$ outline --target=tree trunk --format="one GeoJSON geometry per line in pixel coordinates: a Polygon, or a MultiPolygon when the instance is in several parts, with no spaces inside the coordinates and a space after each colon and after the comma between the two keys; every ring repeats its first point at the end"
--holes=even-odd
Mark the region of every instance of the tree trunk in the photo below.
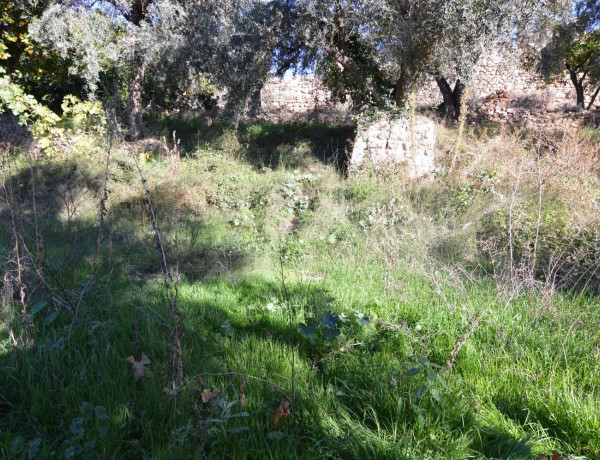
{"type": "Polygon", "coordinates": [[[404,66],[401,66],[400,75],[395,84],[393,94],[395,103],[399,107],[403,107],[406,100],[407,94],[405,71],[404,66]]]}
{"type": "Polygon", "coordinates": [[[434,77],[443,97],[443,102],[437,107],[443,117],[458,119],[460,116],[462,105],[462,101],[465,88],[465,84],[458,78],[455,84],[454,89],[452,89],[446,79],[441,75],[435,75],[434,77]]]}
{"type": "Polygon", "coordinates": [[[261,111],[262,103],[261,98],[261,94],[262,84],[258,88],[252,91],[249,102],[248,107],[248,111],[247,113],[249,118],[254,120],[260,115],[261,111]]]}
{"type": "Polygon", "coordinates": [[[347,71],[362,90],[365,97],[372,98],[376,105],[381,103],[381,99],[374,85],[370,84],[370,81],[361,72],[354,60],[347,56],[339,49],[333,45],[327,45],[324,50],[339,64],[347,71]]]}
{"type": "Polygon", "coordinates": [[[147,130],[144,124],[142,114],[142,95],[145,72],[145,62],[143,57],[136,53],[133,58],[131,72],[128,87],[128,101],[129,127],[129,134],[130,140],[136,140],[147,135],[147,130]]]}
{"type": "Polygon", "coordinates": [[[438,107],[438,109],[444,118],[456,118],[457,116],[455,109],[455,102],[454,93],[447,81],[443,76],[439,75],[435,75],[434,77],[437,84],[441,92],[443,97],[443,101],[438,107]]]}
{"type": "Polygon", "coordinates": [[[465,91],[466,85],[459,79],[457,79],[453,92],[454,106],[457,119],[460,117],[463,106],[462,107],[463,102],[463,98],[465,91]]]}
{"type": "Polygon", "coordinates": [[[577,106],[583,109],[585,108],[585,96],[584,91],[583,78],[579,79],[576,72],[569,70],[569,75],[572,82],[575,87],[576,93],[577,102],[577,106]]]}

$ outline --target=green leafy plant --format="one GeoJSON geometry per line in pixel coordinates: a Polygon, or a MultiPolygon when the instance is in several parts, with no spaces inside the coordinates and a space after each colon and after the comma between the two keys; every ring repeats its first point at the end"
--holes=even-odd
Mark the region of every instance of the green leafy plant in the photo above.
{"type": "Polygon", "coordinates": [[[58,124],[60,119],[56,114],[46,107],[38,102],[32,95],[28,94],[18,85],[14,83],[5,75],[0,78],[0,110],[9,109],[15,116],[19,117],[20,124],[29,126],[29,127],[36,138],[40,147],[45,149],[49,148],[54,139],[62,137],[64,130],[58,124]]]}
{"type": "Polygon", "coordinates": [[[358,313],[348,316],[342,313],[338,314],[330,312],[325,312],[320,315],[319,319],[313,319],[299,325],[298,331],[303,336],[309,339],[310,343],[314,345],[326,341],[333,341],[343,337],[357,327],[359,328],[368,327],[370,323],[369,317],[362,313],[358,313]]]}
{"type": "Polygon", "coordinates": [[[84,401],[79,406],[80,417],[76,417],[72,419],[69,425],[70,438],[66,443],[67,446],[64,452],[64,458],[81,458],[86,459],[97,458],[98,454],[97,449],[99,442],[106,439],[110,425],[106,410],[103,406],[93,406],[91,403],[84,401]]]}
{"type": "MultiPolygon", "coordinates": [[[[419,379],[419,385],[414,388],[413,394],[417,401],[421,400],[429,394],[431,398],[439,403],[444,401],[442,394],[443,390],[449,390],[444,378],[441,374],[442,366],[431,362],[427,359],[422,357],[416,359],[416,366],[412,367],[405,372],[403,376],[419,379]]],[[[420,423],[425,423],[424,414],[426,411],[415,402],[410,402],[410,410],[415,414],[420,423]]]]}
{"type": "Polygon", "coordinates": [[[239,420],[248,418],[250,414],[244,411],[238,412],[234,412],[233,410],[238,401],[228,401],[224,399],[218,399],[216,405],[218,413],[217,417],[209,419],[208,422],[210,426],[207,433],[207,436],[217,438],[212,443],[211,447],[215,447],[220,442],[228,438],[229,436],[249,431],[249,427],[245,425],[240,426],[240,424],[235,422],[239,420]]]}

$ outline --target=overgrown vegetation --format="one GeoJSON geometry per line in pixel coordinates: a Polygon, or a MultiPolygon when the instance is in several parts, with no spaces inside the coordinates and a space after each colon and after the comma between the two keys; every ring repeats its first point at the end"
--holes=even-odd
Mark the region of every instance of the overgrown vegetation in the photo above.
{"type": "Polygon", "coordinates": [[[529,133],[470,131],[457,152],[454,131],[440,126],[439,167],[434,180],[406,181],[398,171],[344,178],[342,161],[348,128],[252,125],[231,129],[161,121],[163,142],[121,143],[91,130],[99,125],[75,102],[60,123],[70,142],[54,138],[52,155],[5,149],[2,158],[0,253],[2,316],[0,355],[0,451],[5,458],[341,458],[537,458],[540,454],[592,459],[600,457],[598,253],[598,148],[593,135],[574,132],[540,138],[529,133]]]}

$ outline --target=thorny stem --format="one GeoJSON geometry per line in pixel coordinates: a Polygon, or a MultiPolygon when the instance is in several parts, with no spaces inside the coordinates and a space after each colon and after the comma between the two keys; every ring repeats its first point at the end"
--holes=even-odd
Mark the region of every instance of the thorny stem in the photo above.
{"type": "Polygon", "coordinates": [[[293,313],[288,290],[285,281],[283,254],[280,249],[280,271],[281,283],[288,309],[289,319],[289,325],[291,337],[290,339],[291,349],[291,388],[292,386],[291,397],[292,418],[294,437],[295,441],[297,438],[297,427],[296,404],[296,385],[295,387],[296,379],[295,359],[296,353],[296,347],[293,330],[293,313]]]}
{"type": "Polygon", "coordinates": [[[510,276],[512,281],[514,274],[515,267],[514,264],[514,229],[513,224],[514,212],[514,208],[516,204],[517,194],[519,188],[521,177],[521,171],[519,170],[516,183],[514,187],[513,186],[511,201],[509,211],[509,239],[510,261],[510,276]]]}
{"type": "MultiPolygon", "coordinates": [[[[177,306],[178,290],[177,284],[173,279],[172,273],[168,266],[162,237],[150,196],[150,191],[147,186],[147,182],[144,177],[138,162],[134,155],[132,154],[135,165],[138,171],[145,194],[145,199],[148,206],[148,210],[156,237],[158,250],[161,258],[161,264],[164,276],[165,293],[173,322],[173,326],[171,330],[171,336],[173,349],[175,355],[174,364],[174,382],[176,386],[183,380],[183,371],[182,350],[180,332],[180,317],[177,306]]],[[[174,425],[173,434],[177,435],[177,391],[174,391],[174,416],[173,420],[174,425]]]]}
{"type": "Polygon", "coordinates": [[[102,196],[100,201],[99,218],[99,224],[95,256],[93,266],[94,285],[97,286],[98,282],[98,266],[100,255],[100,250],[103,239],[103,232],[105,217],[107,210],[106,203],[108,199],[108,191],[109,169],[113,143],[113,137],[112,132],[109,135],[109,142],[106,160],[105,172],[104,173],[102,196]]]}
{"type": "Polygon", "coordinates": [[[536,228],[536,234],[534,243],[533,254],[533,258],[531,270],[532,271],[531,276],[532,280],[534,280],[537,261],[537,251],[542,220],[542,210],[543,188],[543,179],[541,167],[540,148],[538,145],[537,158],[537,167],[539,187],[538,200],[538,212],[536,228]]]}
{"type": "Polygon", "coordinates": [[[34,227],[36,243],[36,267],[39,267],[43,262],[43,252],[44,250],[42,236],[39,229],[37,214],[36,194],[35,187],[35,176],[34,171],[33,162],[30,158],[30,170],[32,186],[32,206],[34,223],[34,227]]]}
{"type": "Polygon", "coordinates": [[[11,228],[14,244],[14,252],[17,271],[17,275],[16,279],[19,292],[19,298],[21,306],[21,312],[24,322],[25,330],[27,335],[23,343],[29,343],[33,337],[33,333],[31,319],[27,313],[26,296],[26,284],[24,280],[24,274],[23,257],[21,249],[22,245],[24,246],[24,242],[18,228],[18,218],[19,220],[18,210],[15,209],[15,205],[18,205],[16,196],[15,196],[11,181],[6,181],[6,174],[5,167],[6,165],[3,160],[3,170],[5,174],[3,176],[3,185],[6,201],[10,212],[11,224],[11,228]]]}

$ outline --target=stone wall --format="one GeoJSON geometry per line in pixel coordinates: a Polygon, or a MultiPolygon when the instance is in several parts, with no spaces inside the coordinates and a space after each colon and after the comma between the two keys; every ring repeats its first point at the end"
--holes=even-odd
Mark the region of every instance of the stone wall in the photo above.
{"type": "Polygon", "coordinates": [[[274,121],[313,121],[346,124],[351,122],[351,113],[348,105],[331,101],[330,94],[317,77],[309,76],[297,77],[274,78],[268,81],[261,91],[261,113],[264,118],[274,121]]]}
{"type": "MultiPolygon", "coordinates": [[[[487,120],[535,129],[563,129],[580,125],[584,123],[595,123],[596,114],[592,111],[580,112],[576,109],[576,99],[575,90],[568,77],[549,84],[533,72],[523,68],[518,57],[504,50],[496,50],[481,59],[476,68],[469,91],[469,108],[472,119],[476,121],[487,120]]],[[[442,102],[441,93],[432,77],[426,79],[418,89],[418,101],[422,106],[435,106],[442,102]]],[[[586,102],[591,99],[593,88],[586,93],[586,102]]],[[[597,101],[593,108],[597,109],[600,105],[597,101]]],[[[453,81],[448,82],[453,85],[453,81]]]]}
{"type": "Polygon", "coordinates": [[[417,118],[413,121],[406,119],[393,119],[386,115],[381,115],[378,119],[359,130],[355,140],[352,154],[349,161],[348,172],[352,174],[367,168],[381,169],[402,168],[410,178],[422,177],[433,172],[435,166],[434,159],[436,140],[435,126],[432,121],[424,118],[417,118]]]}
{"type": "MultiPolygon", "coordinates": [[[[548,85],[538,76],[522,67],[518,57],[506,51],[496,50],[479,61],[469,92],[470,113],[473,120],[486,120],[537,129],[561,129],[586,123],[596,123],[596,111],[587,111],[579,114],[574,108],[576,103],[575,91],[568,78],[548,85]]],[[[316,77],[309,76],[271,79],[261,91],[261,109],[264,117],[273,121],[323,121],[333,123],[350,123],[351,115],[348,105],[331,102],[328,92],[316,77]]],[[[433,78],[427,78],[418,89],[418,103],[423,106],[436,106],[443,100],[433,78]]],[[[586,94],[586,99],[590,100],[591,94],[586,94]]],[[[594,107],[600,107],[600,99],[594,107]]]]}

